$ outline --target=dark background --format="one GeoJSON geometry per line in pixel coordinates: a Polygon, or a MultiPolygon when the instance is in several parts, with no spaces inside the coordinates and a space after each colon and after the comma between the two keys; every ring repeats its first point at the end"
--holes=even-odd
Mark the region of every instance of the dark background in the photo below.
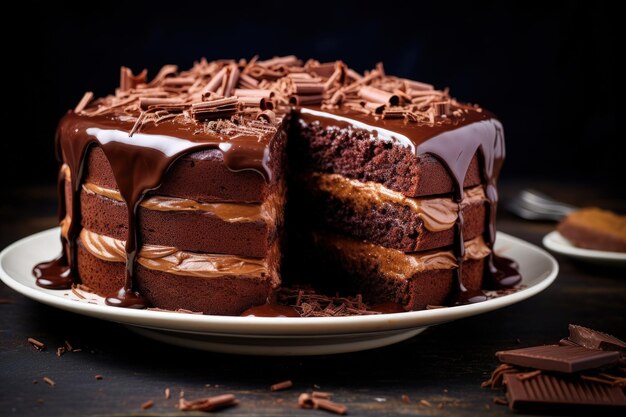
{"type": "MultiPolygon", "coordinates": [[[[30,6],[21,14],[4,18],[18,19],[25,32],[4,33],[4,54],[11,56],[11,75],[5,85],[11,92],[9,103],[17,105],[6,123],[17,119],[20,130],[1,140],[3,178],[11,177],[11,185],[55,183],[56,165],[53,154],[53,135],[59,117],[78,102],[85,90],[92,90],[98,95],[108,94],[118,85],[120,64],[138,71],[146,67],[153,76],[162,64],[174,63],[185,69],[199,58],[250,57],[258,53],[263,58],[294,53],[303,58],[314,57],[322,61],[342,59],[359,71],[373,67],[377,61],[384,61],[387,72],[433,83],[439,88],[450,86],[452,95],[464,101],[476,102],[496,113],[504,123],[507,139],[508,160],[503,174],[504,179],[535,179],[576,181],[583,185],[620,185],[626,159],[623,133],[618,135],[618,111],[624,101],[614,91],[624,81],[614,62],[621,49],[618,37],[617,12],[601,2],[572,2],[536,4],[525,2],[380,2],[370,6],[363,2],[303,2],[265,1],[248,4],[244,2],[95,2],[74,6],[55,1],[40,7],[30,6]],[[36,41],[25,41],[26,33],[36,41]]],[[[624,196],[625,187],[611,187],[624,196]]]]}

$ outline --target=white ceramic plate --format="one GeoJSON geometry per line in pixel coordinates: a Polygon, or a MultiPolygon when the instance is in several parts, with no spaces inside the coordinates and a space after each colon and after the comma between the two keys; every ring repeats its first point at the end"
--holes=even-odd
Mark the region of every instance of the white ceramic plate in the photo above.
{"type": "Polygon", "coordinates": [[[384,346],[407,339],[421,332],[427,327],[487,312],[516,303],[535,295],[549,286],[557,276],[558,265],[555,259],[542,249],[519,239],[499,232],[497,238],[496,251],[500,254],[516,260],[520,266],[525,288],[514,293],[475,304],[421,311],[390,314],[344,317],[304,318],[273,318],[196,315],[112,307],[104,305],[102,298],[86,293],[86,299],[80,299],[70,291],[47,290],[36,286],[31,270],[36,263],[54,258],[60,251],[59,228],[54,228],[27,237],[12,244],[0,253],[0,278],[10,287],[28,297],[46,304],[76,313],[124,324],[137,333],[171,344],[213,351],[242,354],[271,355],[309,355],[338,353],[362,350],[384,346]]]}
{"type": "Polygon", "coordinates": [[[626,265],[626,253],[603,251],[580,248],[573,245],[557,231],[554,231],[543,237],[543,245],[547,248],[555,252],[578,259],[590,262],[614,265],[626,265]]]}

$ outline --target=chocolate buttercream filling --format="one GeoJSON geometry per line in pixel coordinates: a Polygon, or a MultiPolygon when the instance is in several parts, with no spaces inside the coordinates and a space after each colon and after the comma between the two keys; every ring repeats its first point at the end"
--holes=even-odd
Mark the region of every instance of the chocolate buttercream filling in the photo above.
{"type": "MultiPolygon", "coordinates": [[[[161,211],[201,211],[210,213],[227,222],[252,222],[257,221],[274,222],[277,215],[277,209],[280,205],[284,194],[281,192],[272,194],[263,204],[245,203],[204,203],[193,200],[167,196],[153,196],[145,198],[140,204],[140,206],[150,210],[161,211]]],[[[88,193],[95,194],[121,202],[125,202],[122,196],[118,190],[106,188],[90,182],[83,182],[82,189],[88,193]]],[[[64,163],[61,169],[66,181],[71,181],[71,173],[69,167],[64,163]]]]}
{"type": "MultiPolygon", "coordinates": [[[[144,199],[140,204],[141,207],[151,210],[160,211],[199,211],[211,213],[223,220],[229,222],[273,221],[276,211],[274,205],[269,200],[262,204],[234,203],[205,203],[192,200],[165,196],[153,196],[144,199]]],[[[116,190],[101,187],[92,183],[85,183],[81,186],[88,193],[96,194],[105,197],[121,202],[124,201],[120,193],[116,190]]]]}
{"type": "MultiPolygon", "coordinates": [[[[331,233],[314,233],[316,244],[325,246],[339,252],[343,258],[357,262],[361,262],[365,259],[369,259],[381,273],[399,279],[407,279],[418,273],[431,270],[452,269],[458,269],[458,261],[452,250],[437,250],[411,253],[407,253],[394,249],[387,248],[367,242],[331,233]]],[[[492,252],[485,243],[482,237],[477,237],[464,243],[465,251],[464,260],[474,259],[476,260],[484,258],[492,252]]]]}
{"type": "Polygon", "coordinates": [[[401,193],[390,189],[379,183],[371,182],[361,182],[338,174],[314,173],[309,176],[308,180],[312,186],[335,197],[345,203],[352,204],[357,210],[365,210],[384,203],[389,203],[407,206],[420,217],[428,231],[437,232],[450,229],[454,226],[458,216],[459,206],[468,205],[476,201],[485,201],[486,199],[482,186],[478,186],[465,190],[464,197],[460,205],[449,198],[442,197],[430,198],[413,198],[407,197],[401,193]]]}
{"type": "MultiPolygon", "coordinates": [[[[265,259],[248,258],[233,255],[197,253],[177,250],[177,248],[157,245],[143,245],[138,253],[136,261],[140,265],[148,269],[161,271],[172,274],[205,278],[218,278],[227,275],[245,275],[260,279],[268,277],[269,267],[265,259]]],[[[125,241],[98,234],[83,228],[80,234],[80,243],[90,254],[104,261],[126,263],[125,241]]]]}

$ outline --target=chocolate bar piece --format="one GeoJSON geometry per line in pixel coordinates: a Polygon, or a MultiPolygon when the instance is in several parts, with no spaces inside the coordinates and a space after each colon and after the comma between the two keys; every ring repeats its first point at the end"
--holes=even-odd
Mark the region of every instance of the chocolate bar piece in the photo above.
{"type": "Polygon", "coordinates": [[[599,368],[605,366],[616,364],[619,360],[620,354],[614,351],[605,351],[576,346],[547,345],[497,352],[496,354],[499,360],[505,363],[548,371],[555,371],[567,373],[572,373],[580,371],[599,368]]]}
{"type": "Polygon", "coordinates": [[[591,329],[582,326],[570,324],[569,329],[570,335],[569,340],[579,345],[589,349],[597,349],[609,351],[622,351],[626,352],[626,342],[618,339],[608,334],[591,329]]]}
{"type": "Polygon", "coordinates": [[[561,413],[570,410],[581,412],[593,406],[593,412],[611,412],[626,408],[626,396],[622,388],[605,384],[601,384],[580,379],[560,378],[550,375],[540,374],[528,379],[522,380],[514,374],[504,374],[504,382],[507,388],[507,397],[510,409],[517,411],[546,411],[553,410],[561,413]]]}

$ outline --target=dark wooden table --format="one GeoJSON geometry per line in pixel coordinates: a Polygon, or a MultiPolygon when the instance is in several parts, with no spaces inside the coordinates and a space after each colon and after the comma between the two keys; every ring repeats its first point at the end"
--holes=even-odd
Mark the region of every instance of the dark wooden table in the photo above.
{"type": "MultiPolygon", "coordinates": [[[[297,416],[329,415],[322,411],[299,409],[296,404],[298,393],[315,389],[333,392],[335,400],[348,405],[350,415],[425,415],[448,416],[511,415],[507,407],[493,404],[492,399],[503,393],[480,388],[480,384],[497,364],[494,352],[501,349],[554,342],[566,334],[568,323],[579,323],[626,338],[626,270],[609,269],[578,263],[556,255],[562,270],[552,287],[534,298],[498,311],[432,328],[412,339],[389,347],[357,353],[312,357],[257,357],[235,356],[176,348],[140,337],[120,325],[68,313],[31,301],[0,284],[0,416],[195,415],[175,409],[180,391],[184,390],[186,399],[233,392],[241,402],[238,406],[223,411],[224,415],[297,416]],[[290,390],[271,393],[269,385],[290,378],[296,385],[290,390]],[[66,341],[83,350],[57,357],[54,351],[66,341]],[[45,342],[49,348],[40,353],[27,343],[28,336],[45,342]],[[154,407],[143,412],[140,407],[146,400],[154,400],[154,407]],[[45,375],[57,383],[53,388],[42,381],[45,375]],[[169,386],[173,399],[166,400],[163,393],[169,386]],[[402,402],[403,393],[410,397],[411,403],[402,402]],[[431,406],[418,404],[425,399],[431,406]]],[[[1,225],[0,246],[4,246],[19,238],[55,225],[55,197],[53,188],[43,187],[8,191],[0,206],[1,225]]],[[[593,204],[625,212],[626,200],[607,190],[576,185],[542,183],[538,188],[566,201],[583,205],[593,204]]],[[[526,222],[501,213],[498,229],[540,245],[541,237],[553,229],[554,224],[526,222]]],[[[509,184],[501,187],[505,195],[516,191],[521,184],[509,184]]]]}

